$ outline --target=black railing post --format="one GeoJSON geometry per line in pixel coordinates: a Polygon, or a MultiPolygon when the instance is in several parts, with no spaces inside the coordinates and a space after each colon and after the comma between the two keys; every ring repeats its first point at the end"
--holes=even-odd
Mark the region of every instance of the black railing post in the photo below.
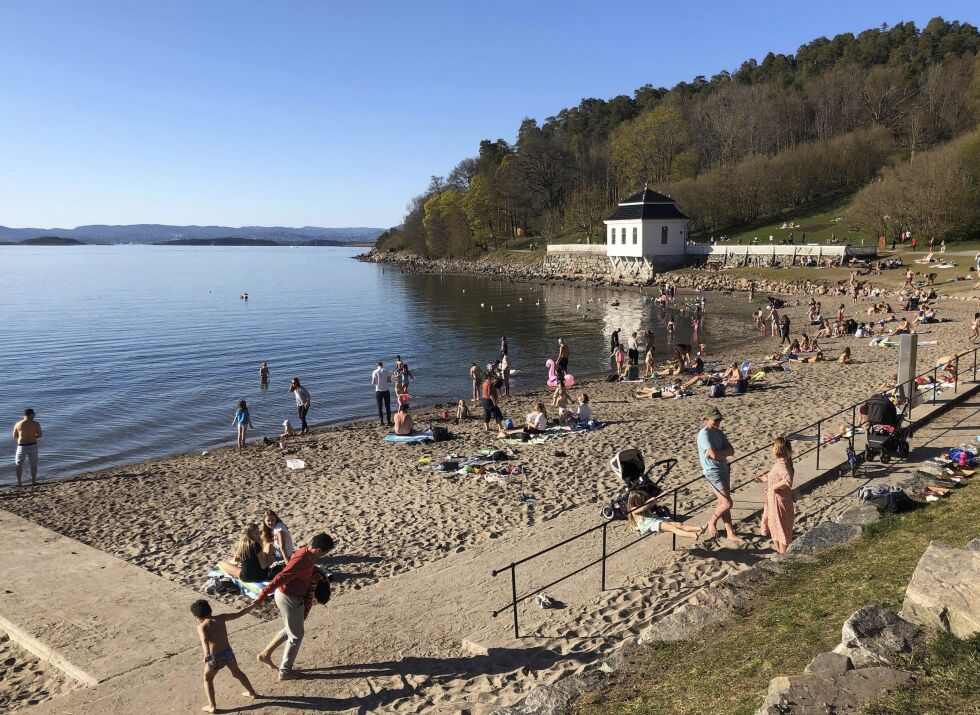
{"type": "Polygon", "coordinates": [[[974,362],[973,369],[973,380],[975,383],[977,372],[977,348],[973,348],[973,353],[974,362]]]}
{"type": "Polygon", "coordinates": [[[519,632],[518,611],[516,577],[516,566],[513,564],[510,565],[511,578],[513,614],[514,624],[514,632],[515,638],[520,638],[519,632]]]}
{"type": "MultiPolygon", "coordinates": [[[[672,520],[676,522],[677,514],[678,495],[678,491],[676,488],[673,493],[672,520]]],[[[676,551],[676,533],[672,532],[672,551],[676,551]]]]}
{"type": "Polygon", "coordinates": [[[854,452],[855,442],[856,420],[857,406],[856,404],[852,406],[852,418],[849,445],[850,449],[854,452]]]}
{"type": "Polygon", "coordinates": [[[953,372],[954,374],[954,396],[958,391],[958,379],[959,369],[958,360],[959,356],[957,356],[955,360],[955,368],[953,372]]]}
{"type": "Polygon", "coordinates": [[[602,545],[601,568],[601,578],[600,591],[606,591],[606,565],[607,543],[607,530],[608,522],[604,522],[602,525],[602,545]]]}
{"type": "Polygon", "coordinates": [[[816,463],[815,468],[819,471],[820,465],[820,453],[822,441],[822,420],[817,422],[817,441],[818,439],[816,450],[816,463]]]}
{"type": "Polygon", "coordinates": [[[938,367],[933,367],[933,396],[932,401],[934,405],[938,398],[938,367]]]}

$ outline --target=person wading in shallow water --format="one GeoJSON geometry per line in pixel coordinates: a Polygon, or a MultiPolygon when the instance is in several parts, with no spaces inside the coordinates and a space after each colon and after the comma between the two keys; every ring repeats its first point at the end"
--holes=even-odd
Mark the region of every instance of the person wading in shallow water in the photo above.
{"type": "Polygon", "coordinates": [[[293,377],[289,391],[294,393],[299,418],[301,422],[301,427],[300,434],[307,434],[309,430],[307,422],[307,416],[310,408],[311,400],[309,391],[300,385],[300,381],[298,377],[293,377]]]}
{"type": "Polygon", "coordinates": [[[558,339],[559,346],[558,357],[556,363],[559,368],[566,374],[568,370],[569,354],[569,349],[567,344],[562,337],[558,339]]]}

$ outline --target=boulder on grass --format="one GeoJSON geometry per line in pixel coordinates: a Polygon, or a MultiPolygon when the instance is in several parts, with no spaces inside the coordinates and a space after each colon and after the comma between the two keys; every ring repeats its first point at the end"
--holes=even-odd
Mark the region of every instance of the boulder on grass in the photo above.
{"type": "Polygon", "coordinates": [[[829,676],[837,676],[842,675],[853,669],[853,664],[849,656],[834,652],[825,652],[814,657],[804,670],[804,674],[815,674],[829,676]]]}
{"type": "Polygon", "coordinates": [[[920,559],[907,589],[901,614],[908,620],[932,628],[941,628],[960,638],[966,638],[980,631],[980,550],[968,549],[957,549],[937,541],[933,541],[920,559]]]}
{"type": "Polygon", "coordinates": [[[877,522],[881,519],[881,515],[877,507],[872,504],[864,504],[847,510],[837,517],[836,523],[851,526],[862,526],[877,522]]]}
{"type": "Polygon", "coordinates": [[[909,681],[911,674],[886,667],[873,667],[847,672],[839,677],[816,674],[774,678],[771,682],[767,696],[761,707],[756,711],[756,715],[826,715],[830,713],[859,713],[865,703],[893,691],[898,686],[909,681]]]}
{"type": "Polygon", "coordinates": [[[568,676],[550,685],[543,686],[532,691],[520,704],[495,711],[495,715],[563,715],[571,711],[575,703],[581,696],[585,692],[596,689],[604,676],[600,671],[589,671],[568,676]]]}
{"type": "Polygon", "coordinates": [[[808,531],[791,543],[787,550],[788,553],[799,554],[807,554],[825,550],[846,544],[858,538],[861,533],[861,527],[830,522],[823,522],[808,531]]]}
{"type": "Polygon", "coordinates": [[[906,621],[889,609],[875,605],[862,608],[850,616],[842,628],[842,641],[833,651],[849,657],[855,666],[870,664],[894,665],[900,662],[900,656],[907,655],[924,645],[926,633],[922,627],[906,621]]]}

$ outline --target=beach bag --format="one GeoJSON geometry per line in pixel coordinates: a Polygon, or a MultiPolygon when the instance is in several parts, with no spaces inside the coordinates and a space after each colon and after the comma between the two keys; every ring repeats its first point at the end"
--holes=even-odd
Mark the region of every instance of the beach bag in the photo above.
{"type": "Polygon", "coordinates": [[[738,380],[735,384],[733,394],[738,395],[746,394],[748,382],[747,378],[743,378],[738,380]]]}
{"type": "Polygon", "coordinates": [[[708,396],[712,398],[725,397],[725,385],[719,382],[712,385],[709,389],[708,396]]]}
{"type": "Polygon", "coordinates": [[[897,513],[911,510],[914,506],[914,502],[902,489],[886,486],[865,486],[858,489],[858,498],[867,503],[872,504],[884,512],[897,513]]]}
{"type": "MultiPolygon", "coordinates": [[[[959,448],[952,448],[947,451],[949,459],[956,465],[961,465],[961,458],[960,456],[964,451],[959,448]]],[[[965,462],[962,466],[973,466],[977,456],[972,452],[968,450],[965,450],[965,462]]]]}
{"type": "Polygon", "coordinates": [[[438,425],[432,425],[430,429],[434,443],[448,440],[450,437],[449,429],[444,426],[438,425]]]}
{"type": "Polygon", "coordinates": [[[618,381],[619,380],[619,376],[617,374],[613,373],[613,374],[608,375],[606,379],[606,382],[613,383],[618,381]]]}

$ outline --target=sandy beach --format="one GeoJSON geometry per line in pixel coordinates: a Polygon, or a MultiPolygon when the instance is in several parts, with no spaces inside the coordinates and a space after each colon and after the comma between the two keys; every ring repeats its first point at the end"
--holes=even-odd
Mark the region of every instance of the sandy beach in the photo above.
{"type": "MultiPolygon", "coordinates": [[[[671,456],[680,461],[671,478],[675,484],[699,474],[694,441],[707,401],[704,387],[695,396],[677,400],[634,400],[635,385],[593,381],[577,384],[572,393],[589,392],[595,417],[607,424],[600,430],[567,436],[538,445],[506,444],[484,433],[481,419],[448,425],[456,439],[422,446],[383,443],[385,429],[370,421],[321,430],[296,440],[285,454],[254,439],[241,455],[232,447],[140,463],[43,484],[32,490],[7,489],[0,493],[2,507],[187,586],[199,588],[211,563],[229,556],[244,521],[268,507],[275,509],[301,543],[322,527],[332,533],[338,542],[340,590],[357,588],[489,540],[514,529],[529,529],[573,507],[605,501],[620,486],[607,465],[613,451],[635,445],[651,460],[671,456]],[[470,457],[486,447],[503,447],[515,457],[508,464],[523,465],[527,474],[500,485],[476,476],[432,473],[421,457],[437,462],[451,454],[470,457]],[[295,472],[285,467],[286,456],[304,459],[307,468],[295,472]],[[522,491],[536,499],[535,504],[521,503],[516,496],[522,491]]],[[[894,370],[896,349],[868,347],[868,340],[850,337],[821,341],[829,361],[811,365],[791,363],[790,372],[770,373],[757,391],[710,401],[726,413],[725,430],[736,449],[753,448],[862,398],[894,370]],[[834,361],[844,346],[850,346],[857,364],[841,366],[834,361]]],[[[941,354],[966,349],[972,306],[956,300],[939,301],[940,314],[954,321],[923,326],[921,340],[939,340],[939,345],[919,347],[919,364],[923,369],[941,354]]],[[[760,336],[732,354],[709,354],[707,362],[722,365],[773,353],[778,340],[760,336]]],[[[505,399],[503,412],[520,424],[538,399],[548,402],[550,391],[543,388],[505,399]]],[[[435,423],[442,408],[417,411],[416,422],[422,426],[435,423]]],[[[806,307],[793,307],[787,311],[795,326],[804,323],[806,307]]],[[[691,500],[711,496],[706,484],[691,500]]],[[[837,423],[824,428],[824,433],[837,432],[837,423]]]]}
{"type": "Polygon", "coordinates": [[[32,706],[70,689],[73,685],[72,681],[58,669],[40,660],[11,641],[8,634],[0,630],[0,711],[7,712],[32,706]]]}
{"type": "MultiPolygon", "coordinates": [[[[569,435],[536,446],[502,441],[484,432],[480,418],[448,426],[456,438],[427,446],[383,443],[387,430],[372,420],[318,431],[294,441],[286,454],[256,439],[241,454],[232,447],[193,453],[96,472],[27,489],[0,491],[0,507],[197,591],[213,562],[229,557],[243,523],[269,507],[275,509],[301,544],[322,528],[333,535],[339,547],[326,561],[338,577],[337,598],[473,549],[491,549],[500,565],[599,522],[598,509],[622,486],[607,465],[614,450],[639,447],[649,461],[674,456],[679,462],[665,488],[700,475],[694,440],[709,402],[705,388],[696,388],[696,395],[677,400],[636,400],[632,394],[637,385],[591,381],[573,387],[572,394],[588,391],[594,416],[606,424],[602,429],[569,435]],[[503,483],[487,481],[483,476],[433,473],[428,467],[450,455],[471,456],[488,447],[507,449],[526,474],[503,483]],[[304,459],[307,468],[296,471],[285,468],[286,456],[304,459]],[[534,497],[534,503],[520,500],[521,493],[534,497]]],[[[739,455],[862,399],[896,370],[897,350],[868,346],[868,339],[846,338],[821,340],[827,361],[815,364],[790,363],[789,371],[768,373],[758,390],[709,401],[726,415],[723,427],[739,455]],[[844,346],[850,346],[856,364],[841,366],[835,361],[844,346]]],[[[578,613],[581,624],[606,625],[623,617],[644,619],[679,602],[688,585],[711,582],[745,565],[737,560],[718,568],[690,554],[667,555],[651,560],[649,571],[633,579],[635,586],[676,592],[676,597],[655,601],[655,611],[642,593],[620,591],[578,613]]],[[[938,341],[938,345],[919,345],[919,371],[934,364],[936,356],[966,349],[973,303],[949,299],[937,301],[938,315],[952,320],[920,327],[920,341],[938,341]]],[[[770,336],[751,338],[735,351],[707,355],[708,365],[750,359],[756,363],[775,350],[779,341],[770,336]]],[[[504,413],[520,424],[538,399],[549,402],[550,390],[542,388],[504,399],[504,413]]],[[[681,498],[680,508],[711,498],[709,486],[700,480],[681,498]]],[[[870,301],[828,298],[825,305],[845,301],[849,315],[863,313],[870,301]]],[[[416,423],[423,427],[438,420],[442,407],[416,411],[416,423]]],[[[785,310],[796,327],[806,323],[806,305],[785,310]]],[[[765,463],[765,457],[734,472],[737,481],[765,463]]],[[[509,702],[521,692],[524,682],[508,681],[509,702]]],[[[823,434],[838,433],[842,417],[824,425],[823,434]]],[[[390,618],[395,622],[414,606],[406,602],[390,618]]],[[[607,635],[632,628],[626,621],[621,628],[607,628],[607,635]]],[[[446,702],[453,702],[452,687],[446,684],[446,702]]],[[[814,514],[827,507],[814,501],[814,514]]],[[[228,603],[245,603],[235,596],[228,603]]]]}

